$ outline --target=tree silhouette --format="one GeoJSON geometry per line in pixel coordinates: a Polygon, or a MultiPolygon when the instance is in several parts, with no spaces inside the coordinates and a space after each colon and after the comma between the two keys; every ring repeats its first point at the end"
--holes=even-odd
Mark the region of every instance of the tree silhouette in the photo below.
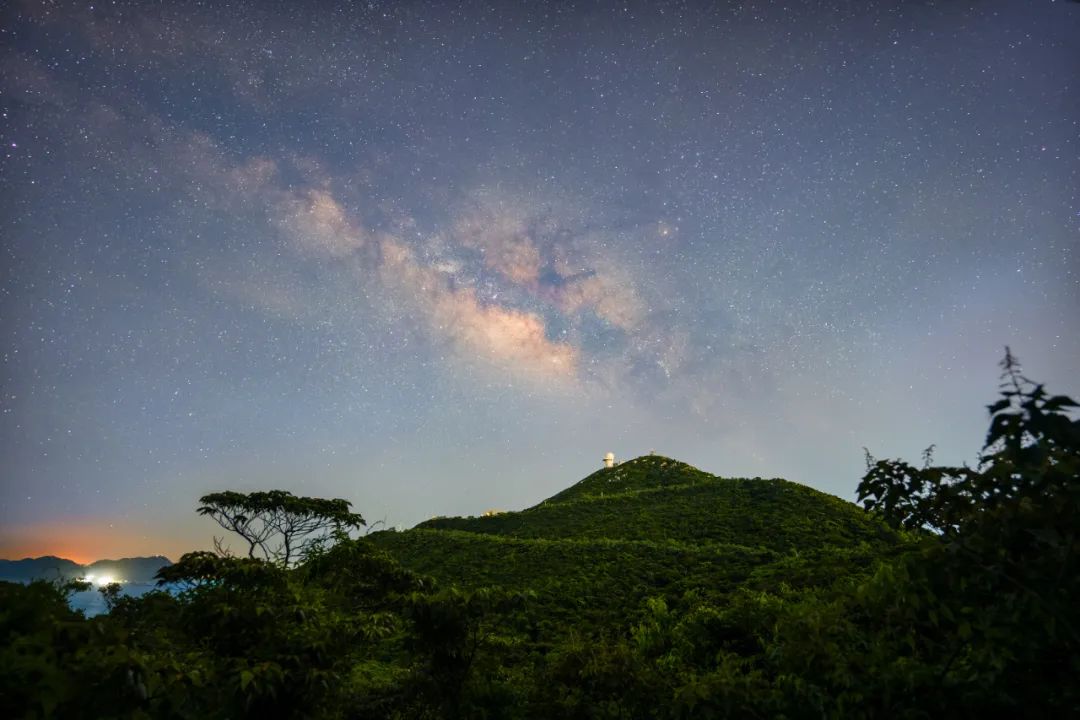
{"type": "Polygon", "coordinates": [[[274,490],[263,492],[244,493],[229,491],[209,494],[200,498],[199,514],[213,518],[222,527],[237,534],[248,543],[248,557],[266,560],[284,566],[288,566],[313,548],[322,544],[334,533],[341,533],[364,526],[365,522],[360,514],[350,512],[351,503],[342,499],[326,499],[295,496],[288,491],[274,490]]]}

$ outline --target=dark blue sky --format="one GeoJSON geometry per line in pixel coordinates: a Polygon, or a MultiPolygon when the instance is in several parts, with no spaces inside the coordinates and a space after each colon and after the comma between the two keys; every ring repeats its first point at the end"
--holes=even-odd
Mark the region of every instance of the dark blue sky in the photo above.
{"type": "Polygon", "coordinates": [[[850,499],[861,474],[863,445],[879,456],[917,457],[932,442],[944,463],[975,459],[1006,343],[1052,391],[1080,393],[1080,6],[1073,2],[921,2],[569,3],[9,3],[0,24],[0,167],[2,344],[0,555],[64,553],[77,559],[179,551],[208,544],[213,529],[192,512],[199,495],[212,490],[282,487],[297,493],[346,497],[369,519],[405,526],[435,516],[532,505],[595,469],[608,449],[625,458],[655,450],[721,475],[783,476],[850,499]]]}

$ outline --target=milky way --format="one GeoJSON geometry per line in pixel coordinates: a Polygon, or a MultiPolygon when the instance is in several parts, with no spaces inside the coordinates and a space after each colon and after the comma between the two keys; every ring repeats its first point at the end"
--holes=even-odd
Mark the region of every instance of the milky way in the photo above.
{"type": "Polygon", "coordinates": [[[568,3],[10,3],[0,23],[2,376],[0,554],[128,555],[205,547],[213,530],[192,512],[199,495],[219,489],[285,488],[297,493],[348,498],[367,519],[405,527],[430,516],[527,507],[592,471],[609,449],[622,459],[654,450],[724,476],[783,476],[850,499],[861,474],[864,446],[879,456],[911,457],[934,442],[941,462],[971,461],[979,450],[1005,344],[1053,391],[1080,394],[1080,6],[1072,2],[568,3]]]}

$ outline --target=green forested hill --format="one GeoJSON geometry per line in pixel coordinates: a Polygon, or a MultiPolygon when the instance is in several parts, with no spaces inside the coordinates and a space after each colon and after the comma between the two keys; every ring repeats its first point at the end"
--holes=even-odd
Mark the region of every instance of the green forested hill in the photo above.
{"type": "Polygon", "coordinates": [[[461,588],[497,587],[510,591],[535,591],[549,621],[563,623],[563,630],[582,625],[592,630],[621,627],[647,597],[663,597],[676,604],[687,593],[720,597],[742,586],[770,588],[782,582],[794,586],[831,583],[840,576],[862,570],[896,544],[898,535],[857,506],[806,487],[779,479],[722,479],[670,458],[647,455],[598,472],[530,509],[484,517],[434,518],[406,532],[379,532],[370,538],[409,569],[461,588]]]}
{"type": "Polygon", "coordinates": [[[593,474],[550,499],[524,511],[474,518],[435,518],[417,526],[423,530],[452,530],[524,538],[622,539],[658,542],[721,543],[786,552],[832,546],[847,547],[861,542],[890,544],[896,535],[857,506],[812,489],[780,479],[726,479],[707,474],[684,463],[657,456],[645,456],[593,474]]]}

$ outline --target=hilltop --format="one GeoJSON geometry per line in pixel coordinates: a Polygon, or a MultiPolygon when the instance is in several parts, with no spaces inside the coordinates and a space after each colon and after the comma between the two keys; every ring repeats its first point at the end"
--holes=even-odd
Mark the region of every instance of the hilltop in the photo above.
{"type": "Polygon", "coordinates": [[[849,502],[783,479],[721,478],[671,458],[650,454],[595,473],[528,509],[480,517],[433,518],[408,531],[374,533],[370,539],[396,557],[405,567],[461,588],[500,587],[508,590],[536,592],[549,617],[569,624],[621,621],[632,615],[646,597],[661,596],[675,602],[688,592],[722,595],[741,587],[768,588],[829,583],[842,575],[858,572],[895,547],[899,537],[878,520],[849,502]]]}
{"type": "Polygon", "coordinates": [[[854,504],[783,479],[720,478],[670,458],[650,454],[597,472],[529,509],[480,517],[432,519],[419,524],[417,529],[452,530],[520,538],[551,539],[608,539],[732,544],[781,552],[831,546],[847,546],[865,542],[890,542],[893,533],[854,504]]]}
{"type": "Polygon", "coordinates": [[[652,490],[668,487],[685,486],[717,479],[716,477],[678,460],[653,454],[620,463],[611,468],[602,468],[541,503],[543,505],[588,498],[601,498],[622,492],[629,492],[637,490],[652,490]]]}

